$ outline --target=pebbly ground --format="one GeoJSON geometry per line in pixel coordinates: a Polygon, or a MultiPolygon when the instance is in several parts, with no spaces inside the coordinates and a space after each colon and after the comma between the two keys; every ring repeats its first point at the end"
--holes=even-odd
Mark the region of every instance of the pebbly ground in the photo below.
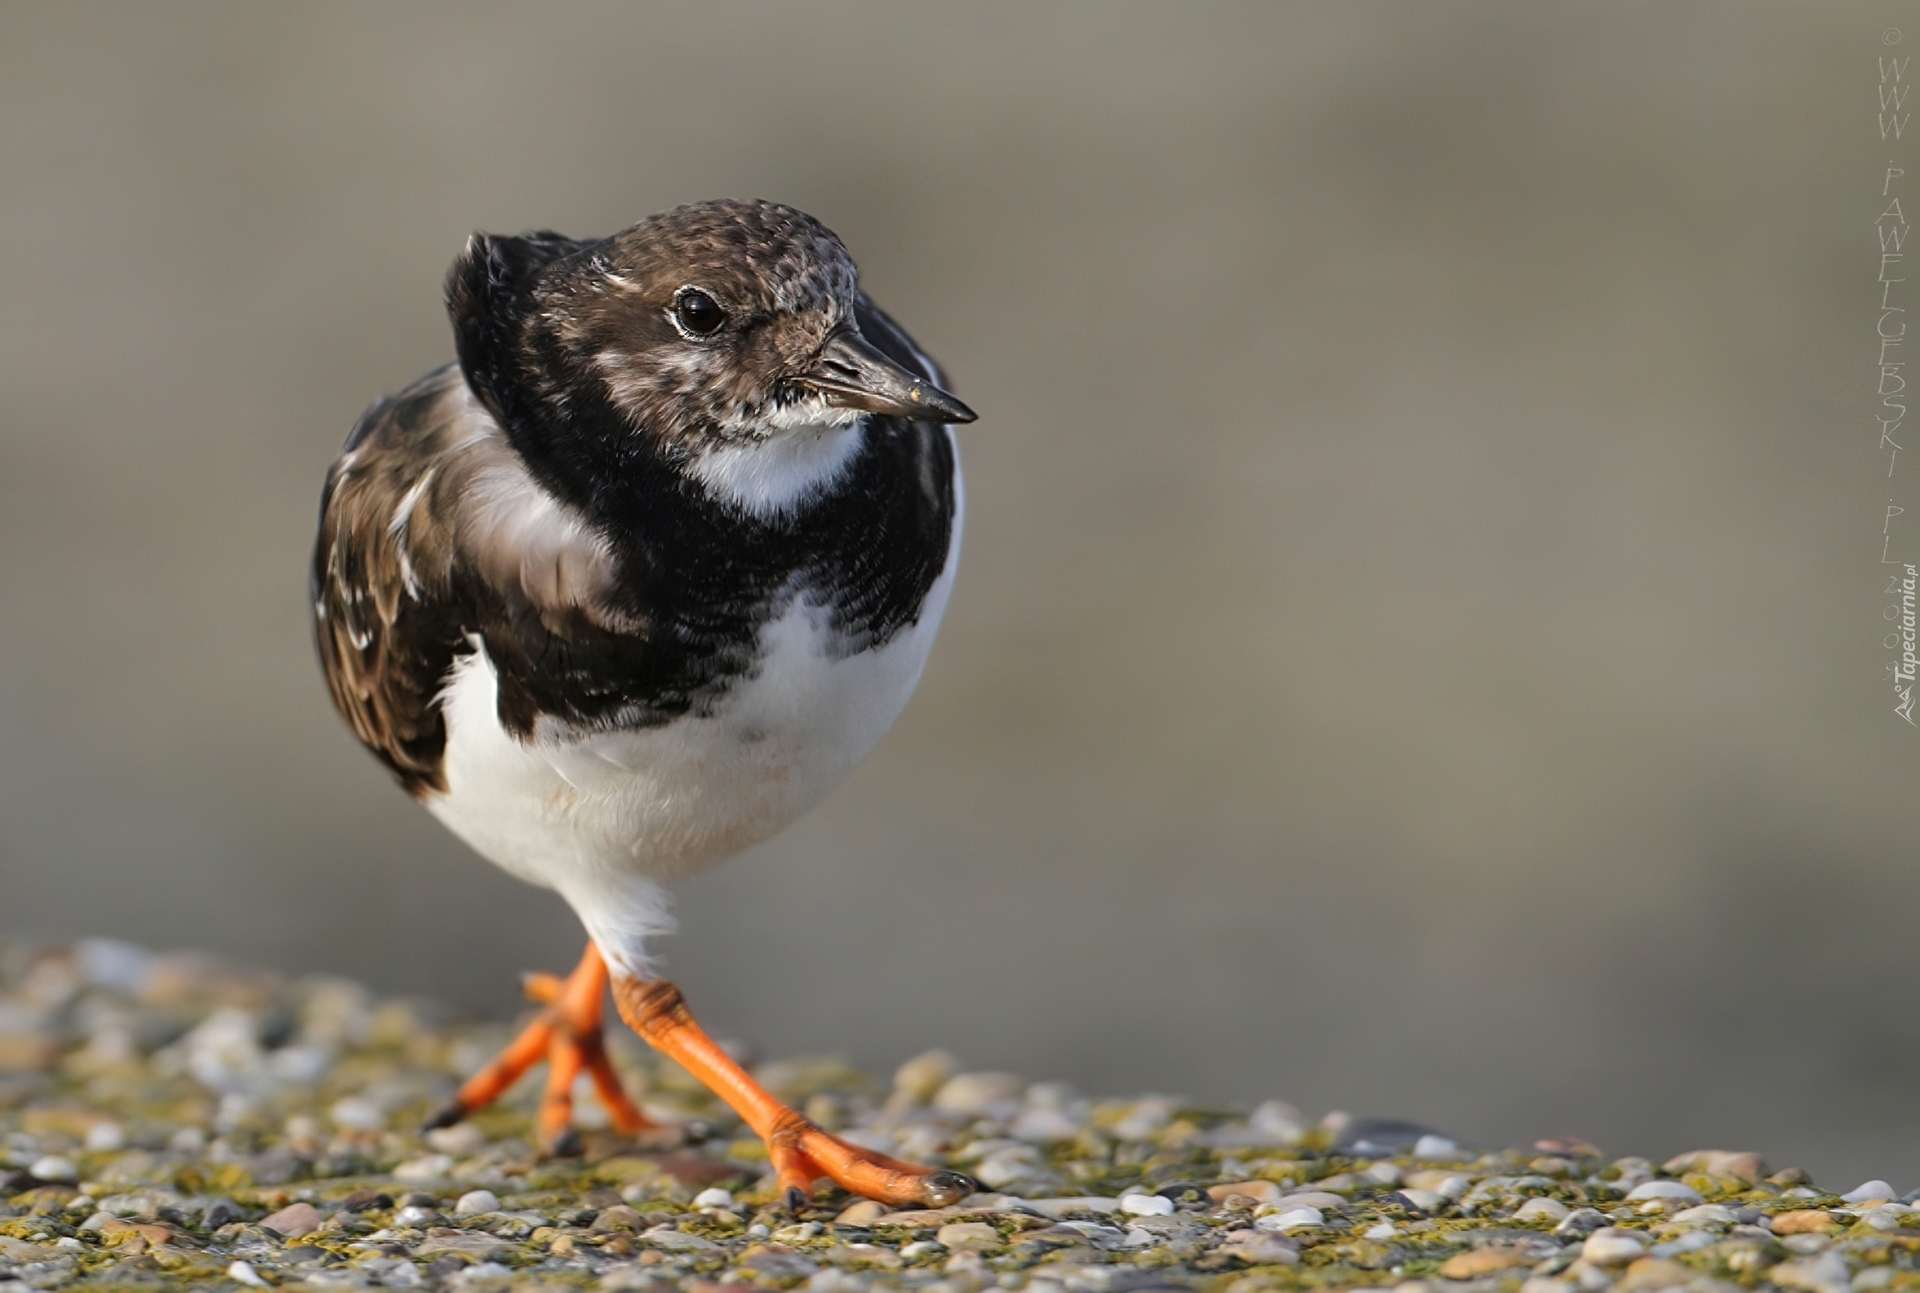
{"type": "Polygon", "coordinates": [[[1701,1151],[1658,1164],[1567,1141],[1504,1149],[1467,1148],[1422,1128],[1329,1116],[1311,1123],[1279,1101],[1248,1111],[1194,1108],[1169,1098],[1089,1099],[1061,1085],[961,1070],[944,1054],[921,1055],[884,1083],[828,1059],[757,1062],[759,1078],[829,1128],[908,1158],[968,1170],[990,1191],[940,1211],[896,1211],[822,1190],[799,1218],[775,1210],[762,1146],[683,1072],[616,1028],[616,1060],[650,1112],[688,1128],[641,1144],[596,1127],[598,1107],[583,1097],[584,1157],[541,1162],[526,1142],[537,1080],[469,1124],[418,1136],[419,1121],[510,1034],[506,1026],[449,1022],[421,1003],[379,1000],[344,979],[281,980],[191,955],[156,956],[126,945],[92,940],[68,948],[0,947],[0,1293],[52,1288],[191,1287],[726,1290],[772,1288],[1109,1293],[1178,1288],[1214,1293],[1381,1286],[1407,1293],[1598,1293],[1781,1287],[1811,1292],[1920,1288],[1920,1214],[1877,1180],[1836,1194],[1747,1152],[1701,1151]]]}

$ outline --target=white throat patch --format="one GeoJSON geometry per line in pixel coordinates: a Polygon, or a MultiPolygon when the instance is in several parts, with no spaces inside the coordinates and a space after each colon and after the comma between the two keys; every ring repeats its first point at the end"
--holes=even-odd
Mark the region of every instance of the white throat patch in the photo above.
{"type": "Polygon", "coordinates": [[[714,498],[759,518],[794,513],[828,490],[841,476],[863,443],[865,418],[842,425],[809,425],[783,430],[768,439],[706,448],[689,461],[687,470],[714,498]]]}

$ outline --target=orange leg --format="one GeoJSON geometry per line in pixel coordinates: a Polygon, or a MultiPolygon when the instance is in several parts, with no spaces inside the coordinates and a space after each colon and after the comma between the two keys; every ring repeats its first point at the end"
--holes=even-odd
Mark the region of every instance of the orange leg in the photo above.
{"type": "Polygon", "coordinates": [[[460,1087],[448,1104],[428,1121],[427,1129],[452,1125],[505,1093],[534,1064],[546,1057],[550,1068],[537,1119],[538,1139],[544,1150],[556,1154],[578,1153],[578,1138],[571,1128],[572,1087],[582,1069],[588,1072],[615,1128],[627,1134],[657,1125],[644,1116],[627,1095],[604,1049],[603,998],[608,980],[608,970],[597,946],[590,941],[578,966],[565,981],[549,974],[529,974],[522,980],[525,995],[546,1007],[513,1041],[460,1087]]]}
{"type": "Polygon", "coordinates": [[[788,1208],[796,1208],[807,1199],[817,1178],[826,1177],[853,1193],[894,1205],[942,1207],[957,1203],[976,1189],[974,1181],[960,1173],[917,1166],[846,1142],[825,1132],[767,1092],[709,1037],[691,1015],[678,988],[666,980],[615,979],[613,996],[622,1016],[647,1042],[676,1060],[730,1105],[765,1142],[788,1208]]]}

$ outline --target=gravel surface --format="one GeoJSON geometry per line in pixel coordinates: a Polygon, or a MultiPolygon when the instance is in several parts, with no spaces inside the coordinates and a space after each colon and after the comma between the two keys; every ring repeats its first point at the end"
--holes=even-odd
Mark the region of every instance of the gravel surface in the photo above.
{"type": "Polygon", "coordinates": [[[188,954],[154,955],[123,944],[92,940],[69,947],[0,946],[0,1293],[59,1287],[440,1287],[456,1289],[923,1289],[957,1293],[996,1288],[1072,1293],[1188,1288],[1214,1293],[1358,1286],[1541,1293],[1778,1287],[1819,1293],[1920,1287],[1920,1214],[1882,1181],[1831,1194],[1794,1169],[1772,1172],[1756,1153],[1700,1151],[1656,1163],[1569,1141],[1499,1149],[1464,1146],[1426,1128],[1328,1115],[1312,1122],[1277,1100],[1250,1111],[1196,1108],[1166,1096],[1093,1100],[1061,1085],[964,1070],[942,1053],[919,1056],[883,1082],[829,1059],[756,1061],[760,1080],[832,1129],[903,1157],[969,1171],[991,1191],[938,1211],[897,1211],[822,1189],[799,1218],[777,1210],[761,1144],[687,1075],[616,1028],[615,1059],[650,1112],[685,1128],[640,1144],[607,1131],[590,1095],[578,1100],[585,1156],[541,1162],[527,1144],[537,1079],[470,1123],[418,1136],[420,1120],[511,1033],[505,1025],[450,1022],[422,1002],[382,1001],[345,979],[284,980],[188,954]]]}

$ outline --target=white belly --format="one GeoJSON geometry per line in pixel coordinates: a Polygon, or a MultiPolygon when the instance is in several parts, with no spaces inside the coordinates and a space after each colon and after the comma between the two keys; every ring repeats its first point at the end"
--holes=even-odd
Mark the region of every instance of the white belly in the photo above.
{"type": "Polygon", "coordinates": [[[755,671],[735,682],[710,717],[678,719],[662,727],[589,734],[544,731],[527,743],[506,732],[497,718],[497,676],[483,649],[460,659],[444,692],[446,791],[427,799],[429,809],[471,847],[516,877],[561,892],[614,963],[638,971],[645,966],[644,937],[671,927],[659,885],[728,858],[773,835],[813,807],[873,749],[902,709],[923,669],[952,585],[962,519],[957,506],[946,567],[930,590],[920,618],[881,648],[835,659],[824,613],[800,596],[762,632],[755,671]]]}

